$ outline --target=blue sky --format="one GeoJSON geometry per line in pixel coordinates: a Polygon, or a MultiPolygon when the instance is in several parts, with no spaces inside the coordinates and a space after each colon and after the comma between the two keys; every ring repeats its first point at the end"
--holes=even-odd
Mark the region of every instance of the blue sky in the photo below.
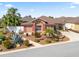
{"type": "Polygon", "coordinates": [[[19,13],[20,13],[22,17],[29,15],[32,15],[34,17],[38,17],[43,15],[48,16],[52,16],[56,17],[65,16],[71,17],[72,16],[79,16],[79,3],[75,2],[0,2],[0,17],[1,17],[5,14],[6,14],[7,9],[11,7],[13,7],[17,8],[19,13]]]}

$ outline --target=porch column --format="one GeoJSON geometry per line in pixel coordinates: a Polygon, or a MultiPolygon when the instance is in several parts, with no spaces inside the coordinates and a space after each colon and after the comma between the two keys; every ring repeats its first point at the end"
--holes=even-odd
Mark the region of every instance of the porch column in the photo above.
{"type": "Polygon", "coordinates": [[[33,23],[32,30],[33,33],[35,33],[35,23],[33,23]]]}
{"type": "Polygon", "coordinates": [[[42,26],[41,31],[45,31],[45,24],[42,24],[42,26]]]}
{"type": "Polygon", "coordinates": [[[27,32],[26,28],[28,27],[24,26],[24,32],[27,32]]]}

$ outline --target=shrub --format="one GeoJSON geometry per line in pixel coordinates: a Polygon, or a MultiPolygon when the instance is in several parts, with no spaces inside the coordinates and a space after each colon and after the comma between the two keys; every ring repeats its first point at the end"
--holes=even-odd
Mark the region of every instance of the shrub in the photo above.
{"type": "Polygon", "coordinates": [[[40,37],[41,37],[40,33],[36,32],[35,35],[35,37],[39,38],[40,37]]]}
{"type": "Polygon", "coordinates": [[[43,39],[45,40],[41,40],[40,43],[43,44],[48,44],[52,42],[52,41],[48,39],[43,39]]]}
{"type": "Polygon", "coordinates": [[[58,42],[60,38],[60,36],[56,34],[54,36],[54,41],[58,42]]]}
{"type": "Polygon", "coordinates": [[[3,34],[7,34],[6,30],[5,32],[4,30],[3,34]]]}
{"type": "Polygon", "coordinates": [[[5,40],[5,36],[1,35],[3,36],[0,35],[0,41],[4,41],[5,40]]]}
{"type": "Polygon", "coordinates": [[[28,40],[26,40],[23,42],[25,46],[29,46],[29,44],[30,44],[28,40]]]}
{"type": "Polygon", "coordinates": [[[2,43],[2,41],[0,41],[0,46],[2,43]]]}
{"type": "Polygon", "coordinates": [[[1,35],[0,36],[0,43],[1,45],[3,40],[4,41],[5,40],[5,36],[1,35]]]}
{"type": "Polygon", "coordinates": [[[19,32],[19,34],[23,34],[25,32],[20,31],[22,32],[19,32]]]}
{"type": "Polygon", "coordinates": [[[46,43],[50,43],[52,42],[48,39],[46,39],[45,41],[46,43]]]}
{"type": "Polygon", "coordinates": [[[8,40],[4,40],[3,42],[3,46],[8,49],[9,49],[13,46],[12,45],[11,41],[7,39],[8,40]]]}
{"type": "Polygon", "coordinates": [[[55,42],[59,42],[59,39],[57,38],[54,39],[55,42]]]}
{"type": "Polygon", "coordinates": [[[34,39],[35,42],[40,42],[40,40],[38,39],[34,39]]]}

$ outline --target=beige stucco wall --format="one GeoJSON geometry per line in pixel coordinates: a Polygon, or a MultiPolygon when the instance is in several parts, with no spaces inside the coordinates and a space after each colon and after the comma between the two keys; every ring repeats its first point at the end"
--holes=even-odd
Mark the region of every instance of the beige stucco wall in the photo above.
{"type": "Polygon", "coordinates": [[[67,23],[66,22],[65,26],[70,29],[77,30],[79,30],[79,24],[67,23]]]}
{"type": "Polygon", "coordinates": [[[79,24],[75,24],[75,29],[74,27],[75,30],[79,30],[79,24]]]}
{"type": "Polygon", "coordinates": [[[46,26],[47,30],[48,28],[53,29],[54,29],[54,26],[46,26]]]}
{"type": "Polygon", "coordinates": [[[74,29],[75,25],[76,24],[70,23],[66,23],[65,26],[67,29],[74,29]]]}
{"type": "Polygon", "coordinates": [[[32,33],[32,27],[30,26],[29,28],[29,26],[25,28],[25,32],[29,34],[30,36],[32,33]]]}
{"type": "Polygon", "coordinates": [[[32,27],[26,27],[26,31],[28,32],[32,32],[32,27]]]}

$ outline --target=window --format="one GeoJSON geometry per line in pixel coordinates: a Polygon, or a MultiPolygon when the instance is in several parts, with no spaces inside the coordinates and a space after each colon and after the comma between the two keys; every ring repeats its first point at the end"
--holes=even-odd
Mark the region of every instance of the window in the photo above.
{"type": "Polygon", "coordinates": [[[36,32],[41,32],[41,26],[36,26],[36,32]]]}

